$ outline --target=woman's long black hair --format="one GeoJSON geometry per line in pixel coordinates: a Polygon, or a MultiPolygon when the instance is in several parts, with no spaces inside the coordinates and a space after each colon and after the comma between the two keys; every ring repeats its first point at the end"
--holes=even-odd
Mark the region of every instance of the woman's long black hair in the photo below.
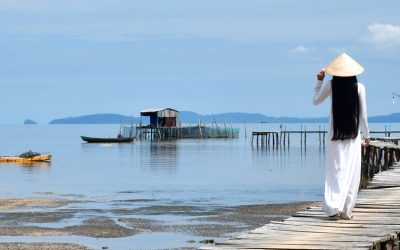
{"type": "Polygon", "coordinates": [[[341,77],[333,76],[332,83],[332,103],[333,125],[333,134],[332,141],[336,140],[340,140],[353,139],[357,137],[359,132],[359,117],[360,109],[358,91],[358,82],[356,76],[346,77],[341,77]]]}

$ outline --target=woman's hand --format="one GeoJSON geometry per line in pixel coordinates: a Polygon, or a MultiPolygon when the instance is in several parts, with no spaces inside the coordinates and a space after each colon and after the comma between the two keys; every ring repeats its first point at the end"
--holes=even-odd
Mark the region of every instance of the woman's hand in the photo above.
{"type": "Polygon", "coordinates": [[[366,138],[365,141],[364,147],[368,147],[370,144],[370,140],[371,142],[370,138],[366,138]]]}
{"type": "Polygon", "coordinates": [[[325,71],[323,70],[322,70],[318,72],[317,75],[317,79],[321,81],[324,79],[325,75],[325,71]]]}

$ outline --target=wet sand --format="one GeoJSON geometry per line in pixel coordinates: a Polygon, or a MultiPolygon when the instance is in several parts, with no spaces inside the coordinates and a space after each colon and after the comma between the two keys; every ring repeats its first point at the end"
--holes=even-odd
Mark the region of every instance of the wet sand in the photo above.
{"type": "Polygon", "coordinates": [[[86,250],[87,248],[83,246],[75,244],[52,243],[51,243],[1,243],[0,246],[0,250],[52,250],[86,250]]]}
{"type": "MultiPolygon", "coordinates": [[[[121,208],[117,206],[105,209],[88,209],[70,206],[72,204],[79,204],[83,200],[77,199],[72,195],[61,199],[40,198],[0,199],[0,236],[31,236],[36,237],[55,236],[62,240],[62,236],[82,236],[96,238],[112,238],[127,237],[146,232],[163,232],[184,233],[189,239],[185,243],[191,243],[199,245],[199,243],[212,242],[216,239],[227,238],[233,235],[259,227],[273,220],[281,220],[288,217],[297,211],[303,210],[318,203],[312,202],[264,205],[249,205],[225,207],[209,207],[178,205],[154,205],[132,208],[121,208]],[[182,218],[179,223],[171,223],[161,220],[156,220],[158,215],[182,218]],[[64,222],[71,220],[75,223],[72,225],[64,222]]],[[[0,249],[88,249],[83,245],[69,243],[50,243],[9,242],[0,244],[0,249]]],[[[112,202],[132,203],[136,200],[120,200],[112,202]]],[[[107,245],[102,249],[108,249],[107,245]]]]}

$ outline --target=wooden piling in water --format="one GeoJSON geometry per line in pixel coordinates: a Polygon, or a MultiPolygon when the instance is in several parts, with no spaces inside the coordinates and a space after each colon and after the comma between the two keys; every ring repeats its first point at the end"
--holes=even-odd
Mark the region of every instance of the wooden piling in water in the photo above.
{"type": "Polygon", "coordinates": [[[272,135],[272,144],[274,148],[275,146],[275,138],[273,134],[272,135]]]}
{"type": "Polygon", "coordinates": [[[283,144],[285,147],[286,141],[286,134],[287,136],[286,130],[286,126],[285,129],[283,136],[284,137],[283,140],[283,144]]]}
{"type": "MultiPolygon", "coordinates": [[[[246,124],[244,121],[244,129],[245,137],[245,141],[247,138],[247,131],[246,124]]],[[[226,126],[225,129],[226,131],[226,126]]]]}
{"type": "MultiPolygon", "coordinates": [[[[316,134],[317,138],[316,138],[318,145],[324,147],[326,144],[327,130],[321,130],[320,126],[318,130],[305,130],[302,125],[301,130],[293,130],[271,131],[252,131],[252,144],[254,141],[253,137],[258,137],[263,138],[263,145],[274,147],[285,146],[290,146],[290,138],[292,134],[296,134],[300,136],[300,147],[307,147],[307,143],[311,140],[309,136],[312,134],[316,134]]],[[[387,135],[400,134],[400,131],[370,131],[370,134],[382,134],[387,135]]],[[[400,144],[400,140],[395,137],[383,137],[386,141],[390,141],[396,144],[400,144]]],[[[259,143],[258,141],[254,143],[259,143]]]]}
{"type": "Polygon", "coordinates": [[[303,143],[303,134],[302,127],[301,125],[300,134],[300,144],[302,147],[303,143]]]}
{"type": "Polygon", "coordinates": [[[307,133],[304,133],[304,147],[306,147],[307,135],[307,133]]]}

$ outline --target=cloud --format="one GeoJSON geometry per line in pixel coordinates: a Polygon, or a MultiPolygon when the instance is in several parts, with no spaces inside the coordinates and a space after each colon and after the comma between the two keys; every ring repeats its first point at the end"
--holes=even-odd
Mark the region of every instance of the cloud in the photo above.
{"type": "Polygon", "coordinates": [[[308,54],[313,50],[315,49],[312,47],[308,48],[302,45],[300,45],[295,48],[291,50],[290,51],[290,55],[304,55],[308,54]]]}
{"type": "Polygon", "coordinates": [[[389,48],[400,47],[400,26],[398,26],[390,24],[385,24],[375,23],[373,24],[368,26],[368,34],[365,39],[367,43],[368,42],[374,44],[380,48],[389,48]]]}
{"type": "MultiPolygon", "coordinates": [[[[162,37],[220,39],[247,44],[277,44],[290,43],[301,44],[337,41],[341,39],[346,43],[353,40],[355,30],[364,29],[366,23],[371,23],[370,15],[364,12],[354,25],[345,25],[345,18],[339,22],[335,16],[327,16],[322,11],[311,8],[300,1],[271,1],[257,0],[251,1],[241,0],[235,1],[223,0],[219,1],[155,0],[142,1],[137,0],[0,0],[0,37],[24,36],[41,39],[42,36],[63,36],[98,41],[112,42],[119,41],[135,41],[139,39],[150,39],[162,37]],[[315,24],[316,19],[324,19],[324,23],[315,24]],[[293,29],[297,32],[288,32],[293,29]]],[[[313,48],[299,47],[292,53],[303,55],[309,53],[313,48]]],[[[325,10],[323,5],[317,7],[325,10]]],[[[372,12],[373,8],[366,8],[372,12]]],[[[380,15],[389,15],[385,13],[380,15]]]]}
{"type": "MultiPolygon", "coordinates": [[[[288,11],[287,4],[273,1],[256,0],[251,2],[243,0],[234,1],[224,0],[220,1],[154,0],[145,1],[131,0],[0,0],[0,11],[1,15],[0,36],[21,36],[37,38],[44,36],[63,36],[104,42],[127,41],[158,37],[221,39],[246,44],[268,44],[299,41],[306,41],[310,38],[314,41],[316,36],[314,26],[315,12],[305,8],[310,14],[297,10],[304,7],[303,3],[291,3],[291,7],[288,11]],[[301,18],[293,16],[293,11],[301,13],[301,18]],[[288,27],[293,30],[302,32],[288,32],[288,27]]],[[[318,29],[319,38],[336,32],[318,29]],[[325,35],[320,34],[325,31],[325,35]]]]}

